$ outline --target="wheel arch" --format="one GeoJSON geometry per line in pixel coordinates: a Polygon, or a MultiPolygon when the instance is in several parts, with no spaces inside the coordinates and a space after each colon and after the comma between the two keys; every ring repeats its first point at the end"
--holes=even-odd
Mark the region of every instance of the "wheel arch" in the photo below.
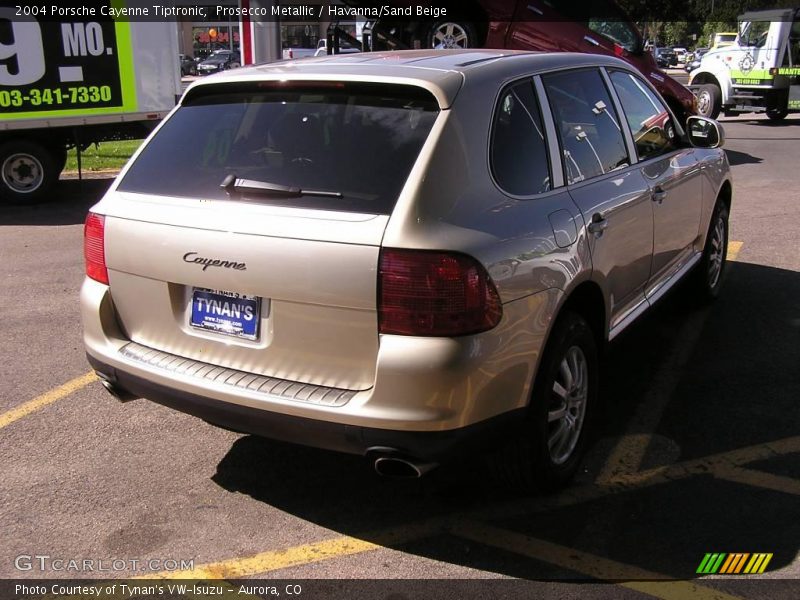
{"type": "Polygon", "coordinates": [[[717,195],[716,203],[722,202],[726,207],[729,213],[731,209],[732,199],[732,185],[730,180],[726,179],[722,184],[719,191],[717,195]]]}
{"type": "Polygon", "coordinates": [[[723,105],[727,104],[730,94],[730,83],[728,80],[727,84],[723,85],[722,81],[713,73],[709,71],[703,71],[692,76],[690,82],[691,86],[696,86],[708,84],[713,84],[719,88],[721,96],[721,102],[723,105]]]}
{"type": "Polygon", "coordinates": [[[576,286],[573,290],[568,293],[559,310],[556,319],[567,310],[578,314],[586,320],[593,333],[598,349],[602,350],[608,339],[608,320],[605,299],[600,286],[594,280],[586,280],[576,286]]]}

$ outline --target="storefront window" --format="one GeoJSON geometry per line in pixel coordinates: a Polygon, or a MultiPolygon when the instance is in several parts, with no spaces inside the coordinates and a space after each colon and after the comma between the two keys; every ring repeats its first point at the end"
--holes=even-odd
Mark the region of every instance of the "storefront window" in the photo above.
{"type": "Polygon", "coordinates": [[[209,56],[213,51],[221,49],[227,49],[239,52],[240,39],[238,23],[233,25],[227,24],[219,24],[200,27],[196,26],[192,28],[193,49],[193,55],[203,59],[209,56]]]}

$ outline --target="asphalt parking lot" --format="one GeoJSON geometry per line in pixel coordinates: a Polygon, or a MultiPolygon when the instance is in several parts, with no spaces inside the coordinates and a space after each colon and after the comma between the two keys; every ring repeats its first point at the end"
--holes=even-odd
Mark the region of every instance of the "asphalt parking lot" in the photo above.
{"type": "Polygon", "coordinates": [[[143,400],[120,405],[91,376],[82,348],[78,295],[83,276],[82,227],[86,211],[110,183],[110,179],[62,180],[52,201],[33,207],[0,208],[0,328],[3,342],[0,371],[0,523],[0,579],[140,577],[307,579],[464,579],[421,596],[387,584],[378,597],[469,597],[490,594],[497,578],[521,578],[527,587],[507,587],[502,596],[577,598],[796,598],[800,593],[800,523],[797,518],[800,493],[800,303],[800,245],[796,229],[800,214],[800,114],[774,126],[763,117],[722,118],[734,180],[729,256],[733,259],[722,296],[711,308],[697,308],[678,289],[614,343],[608,356],[603,411],[597,441],[575,484],[557,495],[522,498],[501,487],[479,459],[439,470],[421,481],[380,480],[361,459],[231,433],[143,400]],[[763,574],[718,576],[695,574],[707,553],[773,554],[763,574]],[[94,570],[55,569],[73,559],[92,559],[94,570]],[[114,562],[125,567],[98,573],[99,561],[114,562]]]}

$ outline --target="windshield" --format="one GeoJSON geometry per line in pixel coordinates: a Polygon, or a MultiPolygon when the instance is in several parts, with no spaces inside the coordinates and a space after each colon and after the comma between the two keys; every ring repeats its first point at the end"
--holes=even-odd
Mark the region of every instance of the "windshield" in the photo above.
{"type": "Polygon", "coordinates": [[[229,197],[221,185],[227,176],[308,190],[336,190],[338,197],[295,197],[254,195],[246,200],[291,206],[389,215],[438,114],[438,105],[431,94],[417,87],[381,84],[337,83],[303,84],[264,82],[245,86],[219,85],[207,90],[196,89],[150,141],[122,179],[118,190],[203,199],[224,199],[229,197]]]}
{"type": "Polygon", "coordinates": [[[744,21],[740,23],[739,30],[740,30],[739,37],[740,45],[750,47],[763,47],[765,46],[771,23],[770,21],[744,21]]]}

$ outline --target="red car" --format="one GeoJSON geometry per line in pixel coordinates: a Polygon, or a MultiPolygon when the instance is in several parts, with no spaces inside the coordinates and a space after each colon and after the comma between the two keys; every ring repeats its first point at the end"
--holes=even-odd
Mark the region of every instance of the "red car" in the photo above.
{"type": "MultiPolygon", "coordinates": [[[[640,33],[624,12],[611,2],[593,0],[591,9],[574,7],[575,3],[568,0],[462,0],[457,3],[432,3],[430,14],[416,17],[419,3],[408,0],[397,0],[390,5],[412,12],[402,20],[385,19],[372,29],[378,38],[382,38],[387,48],[462,48],[477,47],[604,54],[620,58],[635,66],[660,92],[682,123],[688,115],[696,114],[695,97],[689,90],[660,70],[651,52],[645,50],[640,33]],[[600,17],[585,16],[588,11],[604,15],[600,17]]],[[[369,6],[375,3],[345,0],[348,5],[369,6]]]]}

